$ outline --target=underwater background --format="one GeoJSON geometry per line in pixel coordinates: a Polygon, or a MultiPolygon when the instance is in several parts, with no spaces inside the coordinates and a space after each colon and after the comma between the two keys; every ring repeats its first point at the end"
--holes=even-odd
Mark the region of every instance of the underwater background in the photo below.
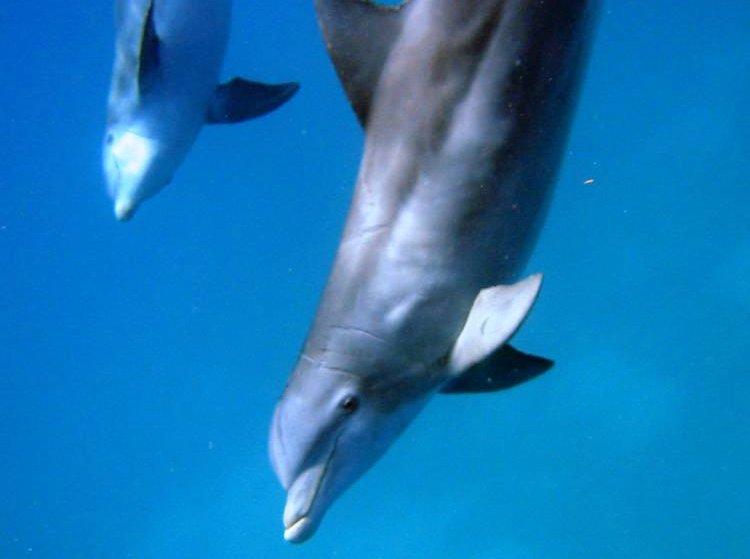
{"type": "Polygon", "coordinates": [[[0,558],[455,558],[750,558],[750,187],[750,3],[737,1],[611,1],[605,5],[553,206],[527,272],[545,272],[543,293],[514,345],[557,360],[553,370],[534,382],[494,395],[436,397],[387,455],[333,506],[313,540],[295,548],[282,539],[284,494],[268,464],[266,443],[271,414],[306,334],[337,245],[361,154],[362,135],[322,46],[311,1],[235,0],[232,36],[222,75],[269,81],[300,80],[303,89],[287,105],[267,116],[236,127],[206,127],[172,183],[125,224],[115,221],[101,172],[100,148],[114,44],[112,2],[12,1],[0,13],[0,558]]]}

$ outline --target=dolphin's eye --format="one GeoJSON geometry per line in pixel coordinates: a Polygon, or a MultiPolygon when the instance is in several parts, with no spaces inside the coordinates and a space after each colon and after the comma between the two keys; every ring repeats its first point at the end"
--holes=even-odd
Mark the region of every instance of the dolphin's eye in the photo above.
{"type": "Polygon", "coordinates": [[[107,145],[111,145],[113,143],[114,139],[113,135],[112,133],[108,133],[105,140],[107,145]]]}
{"type": "Polygon", "coordinates": [[[341,410],[350,415],[354,413],[358,409],[359,405],[359,401],[357,397],[349,395],[345,397],[339,402],[339,406],[341,410]]]}

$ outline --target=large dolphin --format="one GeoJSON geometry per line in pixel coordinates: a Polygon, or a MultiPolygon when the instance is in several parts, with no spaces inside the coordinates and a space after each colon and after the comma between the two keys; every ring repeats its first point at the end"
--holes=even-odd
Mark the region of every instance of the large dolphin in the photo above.
{"type": "Polygon", "coordinates": [[[170,181],[192,145],[204,123],[235,123],[267,113],[287,101],[298,89],[297,83],[271,85],[235,78],[224,84],[218,85],[219,73],[229,36],[232,0],[117,0],[115,5],[116,31],[116,52],[109,98],[107,123],[103,148],[103,164],[109,192],[115,203],[115,214],[120,221],[130,218],[143,200],[155,194],[170,181]]]}
{"type": "Polygon", "coordinates": [[[540,274],[517,281],[537,237],[561,160],[588,51],[597,1],[593,0],[414,0],[394,9],[359,0],[317,0],[318,14],[329,52],[367,137],[352,205],[335,262],[302,354],[274,412],[270,435],[270,455],[274,470],[288,494],[284,513],[285,539],[301,543],[313,534],[331,503],[381,457],[432,396],[439,392],[487,392],[511,387],[545,372],[553,362],[520,352],[506,343],[527,315],[540,289],[540,274]]]}

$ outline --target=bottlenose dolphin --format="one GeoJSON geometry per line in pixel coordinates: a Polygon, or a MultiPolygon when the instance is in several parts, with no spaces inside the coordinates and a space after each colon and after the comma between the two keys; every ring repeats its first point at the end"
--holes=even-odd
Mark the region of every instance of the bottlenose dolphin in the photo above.
{"type": "Polygon", "coordinates": [[[274,412],[269,442],[272,465],[288,495],[284,513],[285,539],[301,543],[313,534],[331,503],[380,458],[435,393],[485,392],[509,388],[539,375],[551,367],[552,361],[516,350],[507,343],[527,315],[540,289],[540,274],[517,281],[538,235],[563,152],[591,39],[596,0],[414,0],[392,9],[361,0],[317,0],[317,9],[326,44],[340,78],[366,134],[364,153],[350,210],[334,265],[300,358],[274,412]]]}
{"type": "Polygon", "coordinates": [[[296,83],[270,85],[237,78],[217,86],[229,34],[232,0],[117,0],[115,6],[116,32],[116,52],[108,104],[107,123],[103,147],[103,164],[109,192],[115,203],[115,214],[120,221],[130,218],[143,200],[155,194],[167,184],[189,151],[204,123],[235,123],[267,113],[287,101],[299,89],[296,83]]]}

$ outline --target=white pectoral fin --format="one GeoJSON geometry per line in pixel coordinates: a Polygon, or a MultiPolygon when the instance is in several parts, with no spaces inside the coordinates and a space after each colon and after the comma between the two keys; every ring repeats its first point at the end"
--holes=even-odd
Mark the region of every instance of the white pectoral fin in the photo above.
{"type": "Polygon", "coordinates": [[[538,273],[510,286],[497,286],[482,290],[475,300],[465,325],[458,337],[450,356],[449,365],[452,376],[439,391],[443,393],[472,393],[497,391],[510,388],[534,378],[549,370],[554,364],[551,360],[519,351],[506,343],[519,327],[531,309],[541,287],[542,275],[538,273]]]}
{"type": "Polygon", "coordinates": [[[481,290],[476,298],[463,329],[457,339],[450,356],[449,367],[457,376],[488,357],[501,347],[517,330],[529,312],[540,290],[542,278],[542,274],[535,274],[515,284],[508,286],[501,285],[481,290]]]}
{"type": "Polygon", "coordinates": [[[216,89],[209,105],[205,121],[210,124],[230,124],[261,116],[274,110],[289,100],[299,90],[299,84],[295,82],[276,84],[267,84],[236,77],[226,83],[219,85],[216,89]]]}

